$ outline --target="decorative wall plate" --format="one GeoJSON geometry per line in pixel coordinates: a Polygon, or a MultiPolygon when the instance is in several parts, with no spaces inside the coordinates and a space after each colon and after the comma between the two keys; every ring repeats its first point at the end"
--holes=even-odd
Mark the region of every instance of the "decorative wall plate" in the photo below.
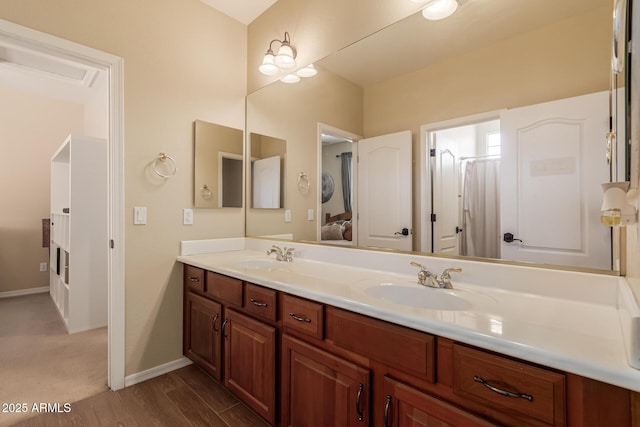
{"type": "Polygon", "coordinates": [[[334,192],[334,181],[331,175],[323,171],[322,176],[322,203],[325,203],[330,200],[334,192]]]}

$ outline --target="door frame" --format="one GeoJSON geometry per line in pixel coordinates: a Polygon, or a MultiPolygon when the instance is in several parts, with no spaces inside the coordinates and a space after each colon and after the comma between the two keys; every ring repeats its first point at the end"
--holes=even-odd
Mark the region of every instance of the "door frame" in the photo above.
{"type": "Polygon", "coordinates": [[[125,366],[125,347],[124,248],[124,90],[123,82],[124,76],[124,62],[122,58],[73,42],[0,19],[0,38],[30,50],[40,51],[69,61],[88,65],[107,71],[109,76],[109,129],[108,150],[108,232],[112,247],[107,256],[108,270],[107,276],[108,297],[108,369],[107,378],[109,387],[113,390],[124,388],[125,366]]]}
{"type": "Polygon", "coordinates": [[[357,198],[357,186],[358,142],[362,136],[319,122],[317,123],[317,142],[316,146],[317,150],[316,155],[317,161],[316,168],[317,172],[316,177],[316,181],[318,184],[318,193],[316,199],[316,241],[321,243],[322,211],[321,189],[322,177],[322,133],[347,138],[352,140],[352,233],[352,239],[355,247],[358,241],[357,230],[358,213],[357,198]]]}
{"type": "Polygon", "coordinates": [[[431,225],[431,213],[433,212],[432,195],[431,162],[426,159],[430,159],[430,148],[431,134],[446,129],[471,125],[493,120],[500,119],[500,115],[506,109],[500,109],[431,123],[420,126],[420,134],[419,157],[420,167],[419,190],[418,194],[420,195],[419,206],[420,242],[418,250],[421,252],[432,253],[432,243],[433,235],[431,225]]]}

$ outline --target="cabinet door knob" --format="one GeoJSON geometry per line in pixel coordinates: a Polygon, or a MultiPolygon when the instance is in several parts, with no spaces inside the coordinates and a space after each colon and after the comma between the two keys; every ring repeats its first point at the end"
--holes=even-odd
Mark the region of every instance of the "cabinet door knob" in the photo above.
{"type": "Polygon", "coordinates": [[[311,323],[311,319],[305,317],[301,317],[297,316],[294,312],[290,312],[289,315],[291,317],[295,320],[300,322],[304,322],[311,323]]]}
{"type": "Polygon", "coordinates": [[[361,408],[361,400],[364,389],[364,384],[360,383],[356,398],[356,409],[358,416],[358,421],[363,421],[363,412],[361,408]]]}
{"type": "Polygon", "coordinates": [[[386,398],[386,402],[384,410],[384,427],[391,427],[389,423],[389,415],[391,403],[392,398],[391,395],[387,395],[386,398]]]}
{"type": "Polygon", "coordinates": [[[487,381],[480,377],[474,375],[473,380],[476,382],[480,383],[490,390],[494,392],[503,396],[515,398],[522,398],[532,402],[533,396],[528,394],[520,393],[515,393],[505,390],[501,389],[490,384],[487,381]]]}
{"type": "Polygon", "coordinates": [[[191,282],[198,282],[200,281],[199,278],[193,277],[191,277],[189,278],[191,282]]]}

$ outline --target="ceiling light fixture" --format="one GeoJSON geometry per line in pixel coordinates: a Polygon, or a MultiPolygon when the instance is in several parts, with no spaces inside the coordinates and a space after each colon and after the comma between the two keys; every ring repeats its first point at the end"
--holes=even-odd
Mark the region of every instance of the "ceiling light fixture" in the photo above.
{"type": "Polygon", "coordinates": [[[426,19],[433,20],[440,20],[448,17],[454,13],[457,9],[459,4],[457,0],[430,0],[422,10],[422,14],[426,19]]]}
{"type": "Polygon", "coordinates": [[[291,70],[297,65],[295,60],[297,53],[295,48],[291,46],[289,33],[285,32],[283,40],[275,39],[271,41],[263,59],[262,63],[259,67],[259,71],[263,74],[271,76],[278,74],[283,70],[291,70]],[[280,43],[277,55],[273,52],[273,45],[274,41],[280,43]]]}

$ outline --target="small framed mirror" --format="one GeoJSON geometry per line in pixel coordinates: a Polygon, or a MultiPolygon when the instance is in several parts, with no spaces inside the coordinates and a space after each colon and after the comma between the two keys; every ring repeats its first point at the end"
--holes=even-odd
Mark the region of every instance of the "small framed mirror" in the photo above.
{"type": "Polygon", "coordinates": [[[241,208],[243,204],[243,138],[244,134],[242,130],[198,120],[195,120],[194,128],[194,206],[198,208],[241,208]]]}

